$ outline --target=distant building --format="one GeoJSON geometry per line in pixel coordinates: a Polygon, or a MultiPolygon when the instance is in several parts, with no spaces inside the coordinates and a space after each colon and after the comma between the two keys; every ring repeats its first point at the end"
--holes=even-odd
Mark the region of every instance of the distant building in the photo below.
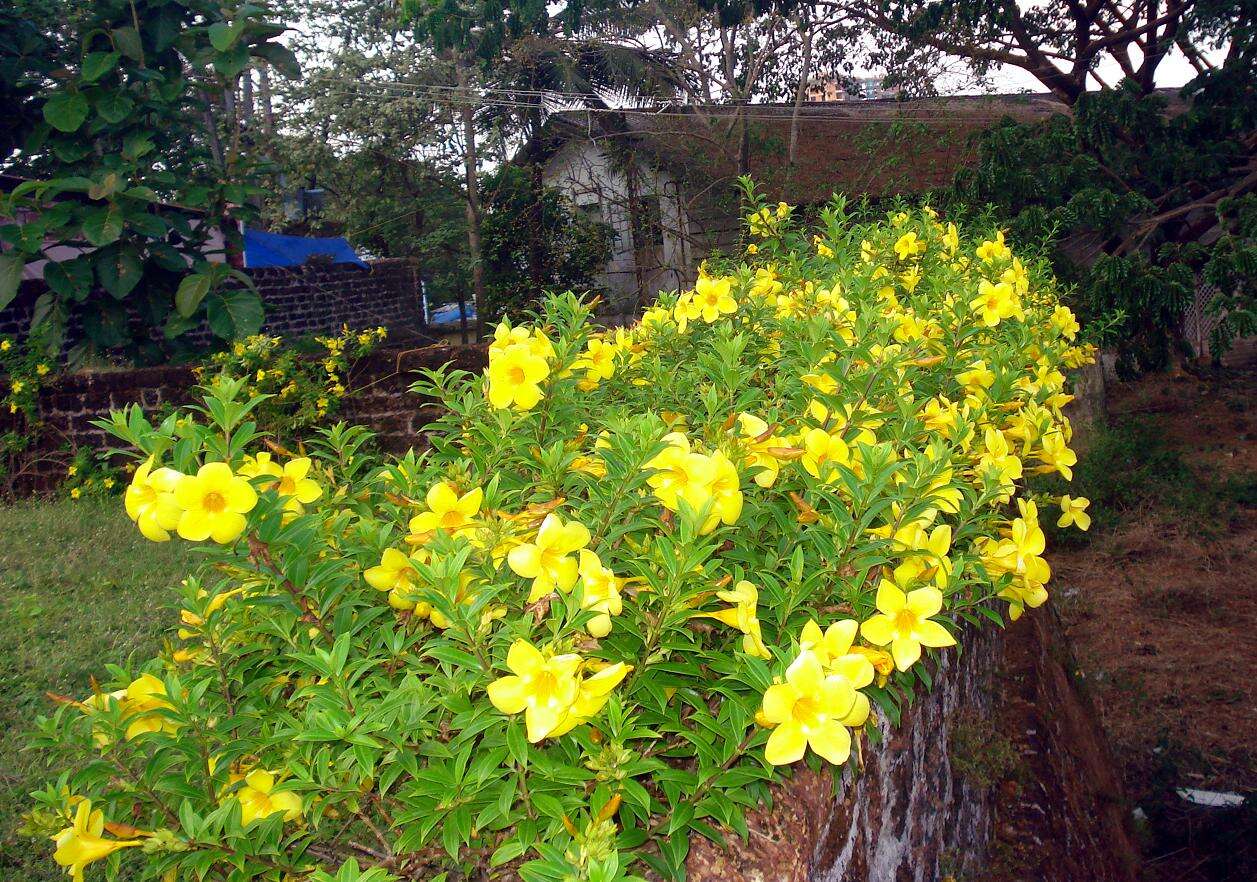
{"type": "MultiPolygon", "coordinates": [[[[599,111],[566,111],[553,114],[517,159],[541,162],[545,183],[562,191],[580,211],[609,225],[615,233],[613,253],[598,280],[615,295],[610,311],[627,314],[659,292],[691,285],[699,262],[714,250],[736,244],[740,235],[739,201],[734,186],[739,168],[728,137],[735,108],[725,105],[695,109],[599,111]]],[[[947,185],[973,154],[972,135],[1003,118],[1037,119],[1063,110],[1050,95],[1016,95],[897,100],[880,99],[809,102],[800,107],[794,165],[788,161],[793,105],[750,104],[749,172],[768,198],[806,206],[825,202],[837,191],[853,197],[920,193],[947,185]]]]}
{"type": "Polygon", "coordinates": [[[855,100],[868,100],[892,98],[898,98],[901,93],[900,88],[884,88],[882,77],[869,76],[843,82],[831,77],[811,82],[804,93],[808,102],[829,102],[855,100]]]}

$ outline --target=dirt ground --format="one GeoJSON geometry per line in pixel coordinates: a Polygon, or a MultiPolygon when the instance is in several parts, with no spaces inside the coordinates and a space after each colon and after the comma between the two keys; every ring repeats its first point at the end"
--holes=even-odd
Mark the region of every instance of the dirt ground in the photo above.
{"type": "Polygon", "coordinates": [[[1257,360],[1245,366],[1216,372],[1159,374],[1108,389],[1108,428],[1097,433],[1082,456],[1074,494],[1092,497],[1096,521],[1089,536],[1048,536],[1055,604],[1072,648],[1076,679],[1095,707],[1123,781],[1147,880],[1185,882],[1257,879],[1257,589],[1257,360]],[[1247,803],[1232,808],[1202,807],[1181,796],[1184,788],[1247,795],[1247,803]]]}

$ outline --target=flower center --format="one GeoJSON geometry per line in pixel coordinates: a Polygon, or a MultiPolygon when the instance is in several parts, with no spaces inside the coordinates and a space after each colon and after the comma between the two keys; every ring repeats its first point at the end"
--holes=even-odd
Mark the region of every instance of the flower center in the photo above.
{"type": "Polygon", "coordinates": [[[509,368],[508,377],[513,385],[521,385],[525,383],[526,377],[524,370],[518,366],[509,368]]]}
{"type": "Polygon", "coordinates": [[[917,624],[917,617],[910,609],[904,608],[898,612],[895,619],[896,629],[902,633],[914,631],[917,624]]]}
{"type": "Polygon", "coordinates": [[[802,696],[796,700],[793,710],[793,716],[798,722],[806,727],[816,725],[819,721],[820,714],[818,704],[812,697],[802,696]]]}
{"type": "Polygon", "coordinates": [[[225,510],[226,506],[226,501],[223,495],[217,491],[210,491],[203,496],[202,507],[207,511],[211,513],[219,513],[225,510]]]}
{"type": "Polygon", "coordinates": [[[282,495],[292,495],[295,491],[295,480],[288,476],[284,476],[279,481],[277,487],[277,492],[282,495]]]}

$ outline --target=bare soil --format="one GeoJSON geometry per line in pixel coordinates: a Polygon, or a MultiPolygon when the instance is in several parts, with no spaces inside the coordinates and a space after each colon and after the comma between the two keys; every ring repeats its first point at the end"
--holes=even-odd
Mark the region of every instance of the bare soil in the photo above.
{"type": "MultiPolygon", "coordinates": [[[[1098,717],[1116,765],[1135,837],[1143,853],[1142,878],[1151,882],[1226,882],[1257,879],[1257,414],[1257,361],[1217,372],[1156,374],[1108,390],[1108,428],[1098,431],[1082,455],[1075,495],[1092,496],[1096,522],[1088,536],[1048,536],[1054,605],[1068,639],[1062,648],[1075,682],[1098,717]],[[1181,796],[1186,787],[1248,797],[1239,807],[1209,809],[1181,796]]],[[[1018,786],[1005,781],[1010,793],[997,820],[996,856],[1017,858],[1017,844],[1051,834],[1048,823],[1026,822],[1018,786]]],[[[992,879],[1027,879],[1025,859],[1013,859],[992,879]]],[[[1047,853],[1063,846],[1047,840],[1047,853]]]]}

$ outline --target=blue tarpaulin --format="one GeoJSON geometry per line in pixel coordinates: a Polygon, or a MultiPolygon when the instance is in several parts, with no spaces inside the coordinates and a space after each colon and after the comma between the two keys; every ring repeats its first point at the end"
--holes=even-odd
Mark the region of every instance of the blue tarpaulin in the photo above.
{"type": "Polygon", "coordinates": [[[359,258],[345,239],[341,237],[328,237],[322,238],[282,235],[244,228],[245,266],[249,268],[297,266],[304,264],[312,255],[324,255],[330,257],[333,263],[352,263],[369,270],[368,264],[359,258]]]}
{"type": "MultiPolygon", "coordinates": [[[[452,303],[431,309],[428,320],[429,324],[434,326],[453,325],[461,325],[459,303],[452,303]]],[[[476,317],[473,303],[466,303],[466,315],[469,323],[474,323],[476,317]]]]}

